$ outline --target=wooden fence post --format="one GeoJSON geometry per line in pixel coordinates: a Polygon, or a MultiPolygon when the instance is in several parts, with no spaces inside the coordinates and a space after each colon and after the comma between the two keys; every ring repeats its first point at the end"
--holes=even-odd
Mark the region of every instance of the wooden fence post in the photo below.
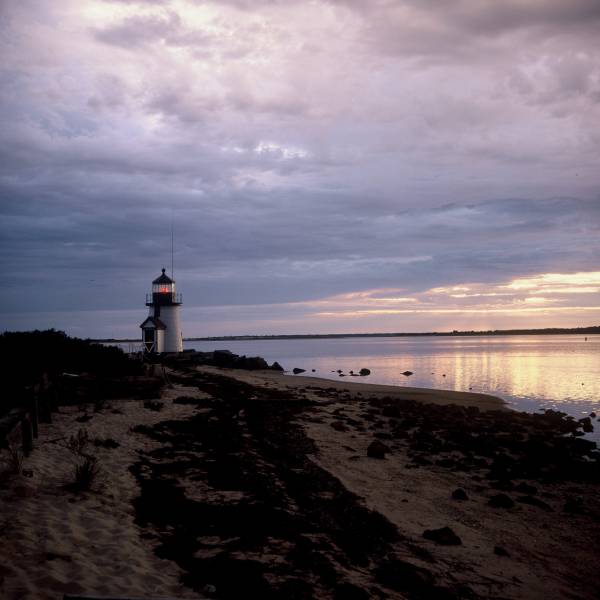
{"type": "Polygon", "coordinates": [[[38,403],[39,421],[43,423],[52,423],[52,416],[50,400],[49,396],[47,391],[42,391],[38,398],[38,403]]]}
{"type": "Polygon", "coordinates": [[[29,395],[29,412],[32,430],[33,436],[34,438],[38,438],[38,424],[39,418],[38,405],[38,401],[34,394],[30,392],[29,395]]]}

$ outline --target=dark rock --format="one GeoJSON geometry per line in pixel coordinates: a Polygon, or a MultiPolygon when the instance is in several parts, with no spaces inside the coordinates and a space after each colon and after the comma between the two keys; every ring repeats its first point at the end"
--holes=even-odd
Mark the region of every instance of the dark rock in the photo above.
{"type": "Polygon", "coordinates": [[[494,546],[494,552],[497,556],[508,557],[510,556],[507,550],[500,546],[495,545],[497,546],[494,546]]]}
{"type": "Polygon", "coordinates": [[[376,439],[368,446],[367,451],[367,456],[374,458],[381,459],[385,459],[385,454],[391,452],[390,448],[386,445],[380,441],[376,439]]]}
{"type": "Polygon", "coordinates": [[[401,373],[401,374],[408,377],[409,375],[410,377],[413,373],[414,372],[408,370],[401,373]]]}
{"type": "Polygon", "coordinates": [[[426,539],[433,541],[438,544],[443,545],[461,545],[462,543],[461,539],[455,533],[451,528],[447,527],[443,527],[443,528],[431,530],[425,530],[422,536],[426,539]]]}
{"type": "Polygon", "coordinates": [[[243,356],[238,358],[234,365],[236,369],[237,368],[248,370],[266,370],[270,367],[263,357],[249,357],[243,356]]]}
{"type": "Polygon", "coordinates": [[[359,375],[362,376],[366,376],[370,375],[371,372],[370,369],[366,368],[361,368],[359,372],[359,375]]]}
{"type": "Polygon", "coordinates": [[[401,416],[401,412],[398,406],[385,406],[382,410],[382,415],[388,417],[399,417],[401,416]]]}
{"type": "Polygon", "coordinates": [[[46,552],[45,557],[47,561],[62,560],[66,562],[72,562],[72,557],[69,555],[63,553],[53,552],[46,552]]]}
{"type": "Polygon", "coordinates": [[[506,454],[497,454],[491,462],[489,477],[501,481],[506,480],[510,480],[517,466],[517,460],[506,454]]]}
{"type": "Polygon", "coordinates": [[[305,372],[305,369],[299,368],[294,368],[293,371],[294,374],[299,374],[305,372]]]}
{"type": "Polygon", "coordinates": [[[596,414],[595,412],[591,412],[589,416],[591,417],[589,418],[596,418],[596,414]]]}
{"type": "Polygon", "coordinates": [[[284,370],[282,366],[277,362],[275,362],[271,365],[270,369],[276,371],[283,372],[284,370]]]}
{"type": "Polygon", "coordinates": [[[159,401],[150,400],[146,400],[143,404],[144,408],[157,412],[161,411],[164,406],[164,403],[159,401]]]}
{"type": "Polygon", "coordinates": [[[311,373],[312,371],[313,373],[316,372],[316,369],[311,369],[311,373]]]}
{"type": "Polygon", "coordinates": [[[339,421],[335,421],[331,423],[331,427],[337,431],[348,431],[347,427],[343,422],[339,421]]]}
{"type": "Polygon", "coordinates": [[[514,501],[510,497],[505,494],[498,494],[491,497],[488,502],[489,505],[495,508],[510,508],[514,507],[514,501]]]}
{"type": "Polygon", "coordinates": [[[564,504],[563,509],[566,512],[576,514],[580,514],[584,512],[583,507],[583,499],[580,495],[575,497],[567,497],[564,504]]]}
{"type": "Polygon", "coordinates": [[[121,446],[117,441],[112,438],[96,438],[93,443],[97,447],[101,447],[109,449],[115,449],[121,446]]]}
{"type": "Polygon", "coordinates": [[[172,400],[173,405],[174,404],[189,405],[196,405],[200,403],[202,401],[197,398],[186,396],[180,396],[172,400]]]}
{"type": "Polygon", "coordinates": [[[349,582],[345,582],[336,586],[334,594],[334,600],[369,600],[370,594],[361,588],[349,582]]]}
{"type": "Polygon", "coordinates": [[[410,597],[426,598],[431,597],[437,598],[433,584],[434,580],[433,575],[427,570],[402,560],[396,559],[392,559],[385,562],[375,569],[375,573],[377,580],[390,589],[406,594],[410,597]]]}
{"type": "Polygon", "coordinates": [[[527,504],[541,508],[549,512],[553,511],[552,507],[548,504],[540,499],[530,495],[525,496],[517,497],[517,502],[527,504]]]}
{"type": "Polygon", "coordinates": [[[238,356],[234,354],[228,350],[215,350],[213,353],[213,361],[216,366],[220,367],[229,368],[233,368],[233,367],[238,356]]]}
{"type": "Polygon", "coordinates": [[[536,487],[528,484],[524,482],[520,482],[514,489],[516,491],[524,494],[533,495],[537,494],[538,491],[536,487]]]}
{"type": "Polygon", "coordinates": [[[452,493],[452,498],[456,500],[468,500],[468,496],[465,491],[461,488],[456,488],[452,493]]]}
{"type": "Polygon", "coordinates": [[[595,441],[584,439],[571,439],[570,441],[572,449],[579,454],[588,454],[596,449],[597,445],[595,441]]]}
{"type": "Polygon", "coordinates": [[[228,350],[215,350],[212,354],[212,360],[210,361],[202,360],[202,362],[211,362],[216,366],[224,368],[232,368],[250,370],[266,370],[270,368],[267,362],[261,357],[253,357],[239,356],[228,350]]]}
{"type": "Polygon", "coordinates": [[[590,417],[586,417],[578,420],[584,432],[589,433],[594,431],[594,428],[591,422],[591,418],[590,417]]]}
{"type": "Polygon", "coordinates": [[[504,491],[511,491],[514,489],[514,485],[512,481],[508,479],[502,479],[495,481],[491,482],[490,487],[493,489],[504,491]]]}

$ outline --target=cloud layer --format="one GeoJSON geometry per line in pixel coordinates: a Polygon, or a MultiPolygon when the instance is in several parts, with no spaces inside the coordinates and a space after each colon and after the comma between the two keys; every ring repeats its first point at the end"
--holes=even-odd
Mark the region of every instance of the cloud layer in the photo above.
{"type": "MultiPolygon", "coordinates": [[[[373,2],[197,1],[9,0],[2,4],[0,37],[1,67],[0,228],[6,286],[0,302],[1,328],[56,325],[88,335],[134,335],[139,317],[129,323],[117,316],[142,306],[143,294],[161,266],[169,266],[171,221],[176,231],[175,273],[185,304],[186,334],[253,332],[455,328],[458,313],[430,313],[431,328],[424,313],[362,313],[339,306],[327,316],[297,306],[379,289],[400,289],[411,298],[422,299],[429,290],[475,284],[478,295],[518,280],[535,280],[545,274],[596,273],[599,253],[600,53],[596,38],[600,9],[596,0],[479,2],[474,0],[373,2]],[[94,311],[115,311],[112,318],[93,318],[94,311]]],[[[584,325],[598,322],[598,295],[574,292],[561,298],[561,306],[580,306],[582,296],[592,299],[576,318],[584,325]]],[[[575,317],[549,303],[530,313],[531,324],[572,324],[575,317]]],[[[510,314],[488,312],[487,322],[510,326],[510,314]]]]}

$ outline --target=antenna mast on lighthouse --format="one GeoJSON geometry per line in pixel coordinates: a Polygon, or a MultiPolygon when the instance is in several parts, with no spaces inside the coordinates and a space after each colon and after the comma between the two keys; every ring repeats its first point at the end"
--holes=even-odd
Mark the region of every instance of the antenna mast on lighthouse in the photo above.
{"type": "Polygon", "coordinates": [[[171,230],[171,278],[174,279],[174,216],[173,207],[172,209],[171,230]]]}

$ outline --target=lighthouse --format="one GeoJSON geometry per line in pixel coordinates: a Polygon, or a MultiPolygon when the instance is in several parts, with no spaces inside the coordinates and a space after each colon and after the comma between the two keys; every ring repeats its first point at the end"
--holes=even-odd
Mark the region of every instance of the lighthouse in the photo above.
{"type": "Polygon", "coordinates": [[[152,282],[152,294],[146,294],[146,304],[149,308],[149,315],[140,326],[142,330],[142,338],[145,351],[158,353],[165,352],[183,352],[183,346],[179,311],[182,301],[181,294],[176,293],[175,281],[167,276],[163,267],[161,275],[152,282]]]}

